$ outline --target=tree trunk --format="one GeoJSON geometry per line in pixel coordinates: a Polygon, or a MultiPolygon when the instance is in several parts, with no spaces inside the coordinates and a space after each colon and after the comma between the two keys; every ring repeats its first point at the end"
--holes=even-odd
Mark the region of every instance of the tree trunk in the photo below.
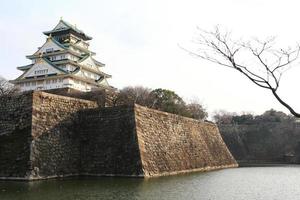
{"type": "Polygon", "coordinates": [[[298,118],[300,118],[300,113],[298,113],[290,106],[285,102],[277,95],[276,90],[273,89],[271,90],[276,99],[285,107],[289,110],[291,114],[298,118]]]}

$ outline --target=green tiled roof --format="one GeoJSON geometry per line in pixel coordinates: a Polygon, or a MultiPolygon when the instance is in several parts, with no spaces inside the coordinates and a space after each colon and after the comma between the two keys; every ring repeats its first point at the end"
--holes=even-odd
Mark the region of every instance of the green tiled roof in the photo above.
{"type": "Polygon", "coordinates": [[[17,67],[17,69],[24,71],[22,70],[27,70],[31,68],[33,65],[34,64],[30,64],[28,65],[17,67]]]}
{"type": "Polygon", "coordinates": [[[51,40],[60,47],[64,49],[67,49],[64,45],[59,42],[52,37],[51,40]]]}
{"type": "Polygon", "coordinates": [[[98,61],[93,58],[92,58],[95,63],[103,67],[105,66],[105,64],[98,61]]]}
{"type": "Polygon", "coordinates": [[[94,54],[95,54],[95,53],[87,49],[81,47],[75,44],[69,43],[65,43],[64,46],[68,48],[69,47],[71,46],[76,48],[80,50],[85,52],[87,54],[91,54],[89,53],[94,54]]]}
{"type": "Polygon", "coordinates": [[[58,32],[66,30],[72,30],[85,37],[85,39],[90,40],[92,39],[92,37],[87,35],[81,30],[79,29],[75,26],[61,19],[59,22],[60,24],[60,22],[64,24],[67,28],[64,28],[56,30],[52,29],[54,30],[44,32],[44,34],[48,35],[55,32],[58,32]]]}
{"type": "Polygon", "coordinates": [[[83,58],[78,61],[78,63],[80,63],[85,60],[91,55],[87,54],[86,54],[83,58]]]}
{"type": "Polygon", "coordinates": [[[66,64],[68,63],[76,66],[81,67],[85,70],[95,73],[99,75],[101,75],[107,77],[107,78],[111,78],[111,75],[105,73],[99,70],[95,70],[80,64],[81,63],[79,63],[75,61],[70,60],[66,60],[60,61],[62,60],[58,60],[56,61],[52,61],[56,63],[54,64],[66,64]]]}
{"type": "MultiPolygon", "coordinates": [[[[106,65],[98,61],[91,57],[91,59],[97,64],[95,65],[99,65],[103,67],[104,66],[106,65]]],[[[91,56],[88,54],[86,55],[81,59],[77,62],[80,63],[85,60],[89,57],[91,56]]]]}

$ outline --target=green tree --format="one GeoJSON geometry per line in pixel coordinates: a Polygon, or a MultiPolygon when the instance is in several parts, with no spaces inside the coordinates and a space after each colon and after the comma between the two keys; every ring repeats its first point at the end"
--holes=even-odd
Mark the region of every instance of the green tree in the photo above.
{"type": "Polygon", "coordinates": [[[207,115],[208,115],[205,109],[200,103],[196,101],[188,104],[177,94],[173,91],[161,88],[153,90],[149,88],[138,86],[133,87],[129,86],[121,89],[113,100],[115,106],[119,105],[134,104],[134,103],[151,108],[175,114],[200,120],[206,119],[207,115]]]}
{"type": "Polygon", "coordinates": [[[282,122],[292,120],[292,117],[280,111],[277,111],[273,109],[271,109],[269,110],[264,112],[262,115],[258,116],[257,116],[256,120],[262,122],[282,122]]]}
{"type": "Polygon", "coordinates": [[[251,114],[243,114],[241,115],[237,115],[232,117],[232,123],[239,124],[252,124],[253,122],[254,116],[251,114]]]}
{"type": "Polygon", "coordinates": [[[176,114],[181,114],[181,115],[186,112],[185,105],[186,105],[182,98],[178,96],[175,92],[170,90],[160,88],[154,90],[150,93],[152,100],[153,98],[153,103],[151,107],[155,109],[176,114]]]}

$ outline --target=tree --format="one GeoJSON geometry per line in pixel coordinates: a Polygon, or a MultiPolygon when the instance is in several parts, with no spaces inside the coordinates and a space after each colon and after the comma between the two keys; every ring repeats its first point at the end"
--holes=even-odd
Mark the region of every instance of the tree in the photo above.
{"type": "Polygon", "coordinates": [[[208,114],[201,104],[197,102],[192,102],[194,103],[191,103],[187,105],[186,106],[186,113],[188,113],[184,116],[192,118],[199,120],[203,120],[207,118],[208,116],[208,114]]]}
{"type": "Polygon", "coordinates": [[[232,118],[232,122],[235,124],[252,124],[254,119],[254,116],[251,114],[243,114],[241,115],[233,116],[232,118]]]}
{"type": "Polygon", "coordinates": [[[293,117],[292,119],[291,116],[289,116],[284,113],[280,111],[277,111],[273,109],[271,109],[266,111],[261,115],[256,117],[256,121],[269,122],[280,122],[289,121],[293,121],[293,117]]]}
{"type": "Polygon", "coordinates": [[[151,89],[145,87],[139,86],[131,87],[133,86],[127,86],[129,87],[125,87],[119,91],[119,93],[116,98],[114,102],[115,105],[130,104],[134,104],[134,103],[149,107],[152,105],[152,101],[150,93],[151,93],[151,89]]]}
{"type": "Polygon", "coordinates": [[[182,98],[178,96],[175,92],[170,90],[164,89],[159,88],[154,90],[150,93],[151,97],[153,100],[153,104],[151,107],[159,110],[176,114],[178,114],[182,115],[185,111],[185,103],[182,98]]]}
{"type": "Polygon", "coordinates": [[[2,77],[0,75],[0,97],[3,96],[9,96],[14,94],[18,92],[18,88],[14,87],[15,86],[11,84],[6,80],[2,77]]]}
{"type": "Polygon", "coordinates": [[[145,87],[139,86],[134,87],[130,86],[129,87],[125,87],[118,92],[116,96],[113,100],[113,103],[115,106],[120,105],[128,105],[136,103],[140,105],[171,113],[200,120],[206,119],[207,115],[208,115],[205,109],[199,102],[195,101],[189,104],[188,104],[178,95],[173,91],[165,89],[161,89],[161,88],[153,90],[145,87]]]}
{"type": "Polygon", "coordinates": [[[232,68],[240,73],[256,85],[262,88],[269,90],[277,100],[281,104],[289,110],[291,114],[296,117],[300,117],[300,113],[296,112],[289,104],[278,95],[278,89],[280,85],[280,81],[283,73],[290,68],[292,63],[299,57],[300,46],[296,46],[295,48],[279,49],[274,48],[274,38],[270,38],[264,41],[254,39],[247,42],[235,41],[231,40],[231,34],[227,32],[221,32],[218,27],[215,30],[210,32],[199,29],[199,38],[195,41],[197,45],[197,51],[186,50],[190,53],[198,57],[226,67],[232,68]],[[249,62],[249,58],[253,58],[251,63],[249,62]]]}
{"type": "Polygon", "coordinates": [[[233,121],[233,117],[237,115],[236,113],[226,112],[228,111],[222,110],[218,110],[220,111],[215,111],[213,116],[213,120],[218,124],[231,124],[233,121]]]}

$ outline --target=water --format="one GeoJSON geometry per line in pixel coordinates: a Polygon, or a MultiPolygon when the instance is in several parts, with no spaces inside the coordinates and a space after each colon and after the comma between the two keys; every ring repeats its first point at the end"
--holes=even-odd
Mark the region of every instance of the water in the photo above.
{"type": "Polygon", "coordinates": [[[248,167],[222,170],[204,173],[193,173],[182,175],[148,179],[134,178],[110,178],[106,177],[100,178],[77,178],[61,180],[53,180],[29,182],[0,182],[0,200],[24,200],[28,199],[33,200],[46,200],[50,199],[61,200],[93,200],[106,199],[104,200],[119,199],[152,200],[152,199],[175,200],[183,199],[188,200],[198,199],[203,200],[264,200],[281,200],[285,199],[292,200],[300,200],[300,166],[277,166],[275,167],[248,167]]]}

